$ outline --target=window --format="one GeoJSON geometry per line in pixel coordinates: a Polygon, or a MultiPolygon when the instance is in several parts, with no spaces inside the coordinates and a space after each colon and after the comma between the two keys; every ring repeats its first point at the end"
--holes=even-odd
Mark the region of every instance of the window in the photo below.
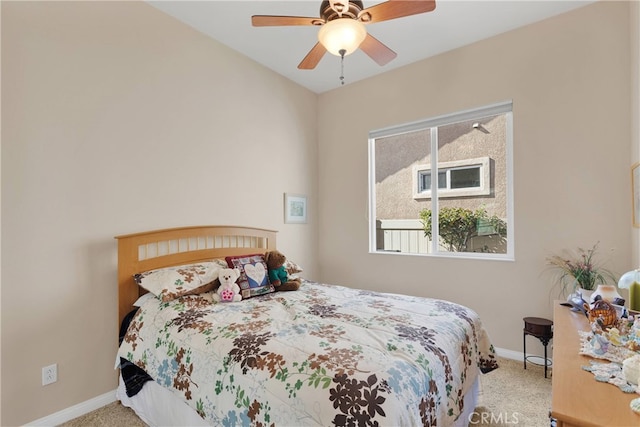
{"type": "MultiPolygon", "coordinates": [[[[483,158],[469,159],[452,162],[443,162],[438,164],[438,191],[439,197],[457,197],[477,195],[490,195],[490,160],[488,156],[483,158]]],[[[430,165],[414,165],[415,174],[414,189],[415,187],[414,199],[431,198],[431,172],[430,165]]]]}
{"type": "Polygon", "coordinates": [[[513,259],[512,134],[512,103],[507,102],[369,132],[369,148],[370,252],[449,256],[483,257],[497,259],[513,259]],[[437,180],[432,177],[437,170],[437,180]]]}

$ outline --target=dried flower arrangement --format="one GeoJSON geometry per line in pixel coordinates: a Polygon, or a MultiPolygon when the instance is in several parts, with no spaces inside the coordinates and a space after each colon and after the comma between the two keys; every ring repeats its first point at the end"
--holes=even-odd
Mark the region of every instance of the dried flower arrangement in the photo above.
{"type": "Polygon", "coordinates": [[[561,293],[575,292],[578,287],[587,290],[595,290],[598,285],[611,283],[616,285],[617,281],[616,275],[595,260],[596,251],[599,241],[592,248],[588,249],[579,248],[574,252],[567,251],[562,255],[554,255],[547,258],[547,263],[551,269],[557,273],[556,279],[561,288],[561,293]]]}

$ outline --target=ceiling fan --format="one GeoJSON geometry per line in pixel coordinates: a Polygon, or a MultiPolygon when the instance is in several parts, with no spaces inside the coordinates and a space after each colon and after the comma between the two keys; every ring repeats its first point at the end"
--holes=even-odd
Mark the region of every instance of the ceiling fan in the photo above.
{"type": "Polygon", "coordinates": [[[343,58],[359,48],[377,63],[382,66],[394,59],[398,55],[383,43],[367,33],[365,25],[432,11],[436,8],[435,0],[389,0],[364,9],[363,1],[332,0],[321,2],[319,18],[310,17],[258,15],[252,16],[252,25],[257,27],[268,26],[319,26],[318,41],[297,67],[301,69],[314,69],[327,51],[343,58]]]}

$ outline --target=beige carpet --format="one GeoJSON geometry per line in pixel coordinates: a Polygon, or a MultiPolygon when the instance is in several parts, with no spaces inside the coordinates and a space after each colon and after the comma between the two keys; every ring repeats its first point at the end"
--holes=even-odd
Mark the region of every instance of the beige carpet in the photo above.
{"type": "Polygon", "coordinates": [[[527,363],[527,369],[523,370],[523,362],[499,358],[500,368],[494,371],[482,376],[478,411],[479,415],[472,419],[469,426],[491,426],[550,427],[549,413],[551,406],[551,368],[547,374],[548,378],[544,378],[544,367],[527,363]],[[482,422],[476,424],[478,417],[482,422]]]}
{"type": "MultiPolygon", "coordinates": [[[[468,426],[497,427],[513,426],[524,427],[548,427],[550,424],[548,416],[551,402],[551,375],[545,380],[543,367],[527,363],[527,370],[523,370],[523,362],[506,359],[499,359],[500,369],[482,376],[479,405],[468,426]]],[[[136,427],[145,425],[132,411],[116,402],[99,409],[62,425],[62,427],[136,427]]]]}

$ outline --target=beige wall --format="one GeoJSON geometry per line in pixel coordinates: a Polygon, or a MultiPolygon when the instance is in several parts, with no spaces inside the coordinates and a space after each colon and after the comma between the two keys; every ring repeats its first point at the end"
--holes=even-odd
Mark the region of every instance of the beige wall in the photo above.
{"type": "Polygon", "coordinates": [[[622,272],[631,266],[631,236],[629,162],[631,148],[630,5],[626,2],[598,3],[413,64],[319,96],[319,187],[320,267],[324,281],[447,299],[466,304],[479,312],[497,347],[522,352],[522,318],[526,316],[552,317],[552,299],[557,295],[545,273],[545,257],[564,248],[587,247],[600,240],[603,258],[611,258],[611,268],[622,272]],[[367,139],[368,131],[503,101],[513,99],[514,127],[515,262],[368,254],[367,184],[367,139]],[[349,114],[349,126],[333,125],[349,114]]]}
{"type": "MultiPolygon", "coordinates": [[[[631,154],[631,164],[640,161],[640,2],[634,1],[631,5],[630,21],[631,29],[631,33],[630,37],[631,43],[630,55],[631,61],[632,91],[631,116],[632,141],[631,154]]],[[[632,233],[633,244],[632,267],[637,268],[640,264],[640,228],[635,228],[632,233]]]]}
{"type": "Polygon", "coordinates": [[[628,29],[638,34],[640,6],[626,3],[597,4],[500,36],[317,97],[144,4],[140,3],[1,3],[2,33],[2,298],[1,302],[2,388],[1,425],[15,425],[37,419],[114,389],[113,365],[116,346],[115,234],[201,223],[245,224],[278,229],[280,247],[304,266],[309,277],[340,284],[447,298],[470,305],[482,315],[497,347],[521,351],[521,318],[530,315],[551,316],[552,289],[543,274],[545,256],[552,251],[600,240],[602,249],[614,249],[613,267],[620,271],[636,266],[638,231],[630,228],[629,165],[638,158],[638,67],[640,47],[628,29]],[[514,99],[516,262],[490,262],[367,254],[367,134],[370,130],[506,100],[514,99]],[[309,225],[282,225],[282,192],[306,193],[310,198],[309,225]],[[59,383],[45,387],[40,386],[40,368],[51,363],[59,363],[59,383]],[[351,112],[349,127],[332,127],[345,112],[351,112]],[[269,188],[260,188],[268,175],[269,188]]]}
{"type": "Polygon", "coordinates": [[[115,356],[117,347],[116,235],[150,229],[199,224],[239,224],[278,229],[281,250],[303,266],[310,278],[316,275],[317,96],[141,2],[4,2],[2,6],[2,352],[2,426],[22,425],[105,393],[116,388],[115,356]],[[309,198],[309,225],[283,225],[283,192],[305,193],[309,198]],[[41,367],[57,362],[59,382],[41,387],[41,367]]]}

